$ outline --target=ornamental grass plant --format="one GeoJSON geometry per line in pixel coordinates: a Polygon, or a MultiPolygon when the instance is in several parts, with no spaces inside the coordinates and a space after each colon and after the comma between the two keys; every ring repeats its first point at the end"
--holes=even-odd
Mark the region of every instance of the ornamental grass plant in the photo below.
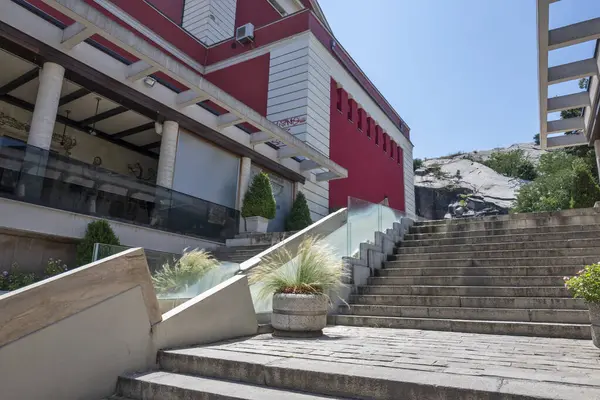
{"type": "Polygon", "coordinates": [[[315,237],[309,237],[300,244],[296,252],[281,250],[263,260],[257,267],[250,271],[249,278],[250,284],[263,284],[259,294],[259,298],[267,298],[273,294],[285,293],[290,294],[306,294],[327,295],[336,294],[344,287],[343,280],[345,274],[341,258],[336,255],[330,247],[321,242],[315,237]]]}
{"type": "Polygon", "coordinates": [[[189,287],[197,283],[211,270],[218,267],[219,263],[212,255],[204,250],[195,249],[189,252],[185,251],[181,258],[172,262],[167,262],[157,271],[153,274],[152,279],[156,292],[161,295],[170,294],[175,294],[187,291],[189,287]]]}

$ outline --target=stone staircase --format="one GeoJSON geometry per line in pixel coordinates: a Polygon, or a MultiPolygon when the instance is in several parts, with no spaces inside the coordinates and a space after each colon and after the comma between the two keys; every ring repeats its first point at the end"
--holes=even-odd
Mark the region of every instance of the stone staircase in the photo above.
{"type": "Polygon", "coordinates": [[[423,222],[415,224],[381,269],[377,270],[365,286],[359,286],[347,305],[340,307],[340,314],[330,316],[330,323],[340,325],[401,328],[480,333],[586,339],[591,337],[588,311],[583,301],[571,298],[564,286],[563,277],[573,275],[585,265],[600,261],[600,214],[596,208],[552,213],[526,214],[460,220],[423,222]]]}
{"type": "Polygon", "coordinates": [[[272,245],[247,245],[245,246],[241,246],[223,247],[216,249],[212,251],[213,256],[220,261],[224,262],[241,263],[268,249],[272,245]]]}

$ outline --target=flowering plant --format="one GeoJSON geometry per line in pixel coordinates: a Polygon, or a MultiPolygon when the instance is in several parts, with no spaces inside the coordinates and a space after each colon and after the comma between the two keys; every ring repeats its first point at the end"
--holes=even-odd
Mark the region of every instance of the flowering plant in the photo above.
{"type": "Polygon", "coordinates": [[[575,298],[583,298],[588,303],[595,303],[600,304],[600,263],[589,265],[580,271],[573,277],[564,277],[565,285],[575,298]]]}

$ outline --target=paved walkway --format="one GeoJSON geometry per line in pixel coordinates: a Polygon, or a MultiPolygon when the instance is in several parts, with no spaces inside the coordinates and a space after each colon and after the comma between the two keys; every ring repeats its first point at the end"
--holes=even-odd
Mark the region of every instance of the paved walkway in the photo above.
{"type": "Polygon", "coordinates": [[[431,331],[334,326],[325,328],[325,336],[320,339],[296,339],[274,338],[269,334],[207,346],[213,349],[297,359],[313,362],[319,360],[341,364],[357,364],[363,366],[384,367],[397,369],[397,379],[402,379],[402,374],[410,375],[416,371],[424,371],[448,374],[454,377],[491,377],[499,379],[500,387],[505,383],[517,384],[524,387],[560,387],[562,393],[572,393],[572,400],[600,399],[600,350],[593,346],[591,340],[554,339],[548,338],[490,335],[431,331]],[[537,383],[552,383],[552,385],[537,385],[537,383]]]}

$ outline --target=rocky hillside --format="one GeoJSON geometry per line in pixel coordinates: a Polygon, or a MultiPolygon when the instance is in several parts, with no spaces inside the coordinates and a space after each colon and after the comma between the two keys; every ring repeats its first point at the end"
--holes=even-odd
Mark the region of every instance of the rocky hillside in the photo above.
{"type": "Polygon", "coordinates": [[[463,217],[481,215],[506,214],[512,206],[519,188],[528,182],[521,179],[503,176],[483,164],[493,152],[507,152],[519,149],[536,165],[544,151],[532,143],[521,143],[505,148],[454,154],[449,156],[424,160],[422,167],[415,171],[415,191],[417,214],[427,219],[437,219],[463,217]]]}

